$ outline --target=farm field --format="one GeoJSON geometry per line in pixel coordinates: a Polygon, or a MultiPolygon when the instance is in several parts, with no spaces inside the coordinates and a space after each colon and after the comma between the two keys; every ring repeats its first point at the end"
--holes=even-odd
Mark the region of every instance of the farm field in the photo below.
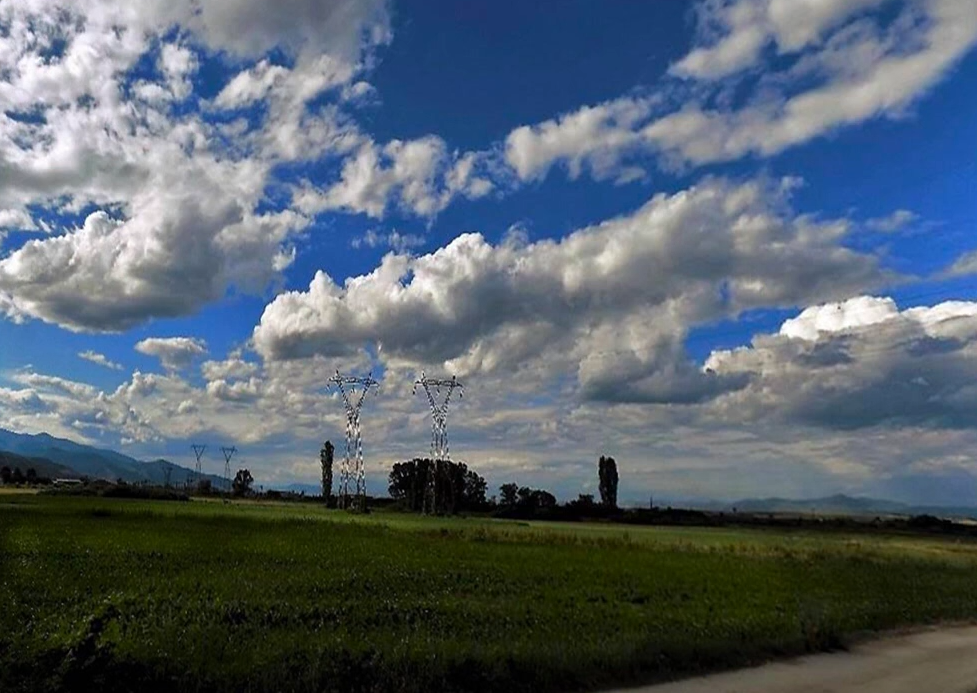
{"type": "Polygon", "coordinates": [[[0,690],[393,691],[572,691],[651,681],[835,646],[851,633],[977,617],[977,543],[939,537],[512,522],[473,518],[433,519],[389,513],[356,516],[306,505],[239,502],[154,502],[7,494],[0,498],[0,690]]]}

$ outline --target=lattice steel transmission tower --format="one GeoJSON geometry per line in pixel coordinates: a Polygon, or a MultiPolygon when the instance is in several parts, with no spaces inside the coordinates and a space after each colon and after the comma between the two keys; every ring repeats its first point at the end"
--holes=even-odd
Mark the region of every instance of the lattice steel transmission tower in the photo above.
{"type": "Polygon", "coordinates": [[[454,376],[447,379],[429,378],[422,372],[421,377],[414,383],[414,393],[416,394],[418,385],[422,387],[428,398],[432,414],[432,433],[431,454],[432,458],[425,489],[425,512],[434,514],[437,510],[437,486],[436,479],[439,467],[450,459],[448,445],[447,422],[449,404],[454,393],[457,389],[459,397],[463,397],[463,384],[454,376]]]}
{"type": "Polygon", "coordinates": [[[329,382],[336,385],[342,397],[347,418],[345,455],[341,467],[341,476],[337,494],[339,507],[350,508],[350,486],[355,483],[355,503],[359,510],[365,509],[366,491],[365,470],[364,465],[360,413],[364,402],[371,389],[378,388],[379,382],[372,378],[372,372],[365,377],[344,376],[337,370],[336,375],[330,378],[329,382]],[[361,388],[357,396],[357,387],[361,388]]]}
{"type": "Polygon", "coordinates": [[[208,445],[192,444],[191,446],[196,457],[195,474],[196,483],[199,487],[202,478],[201,459],[208,445]]]}
{"type": "Polygon", "coordinates": [[[225,460],[224,475],[226,491],[231,492],[230,462],[232,457],[237,452],[236,447],[222,447],[220,448],[225,460]]]}

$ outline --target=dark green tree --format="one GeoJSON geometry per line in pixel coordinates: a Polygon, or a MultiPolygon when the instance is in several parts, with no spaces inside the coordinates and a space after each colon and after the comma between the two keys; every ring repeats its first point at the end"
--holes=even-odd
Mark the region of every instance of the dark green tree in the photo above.
{"type": "Polygon", "coordinates": [[[487,502],[486,494],[487,490],[487,483],[485,479],[472,470],[466,470],[464,482],[465,488],[464,494],[466,501],[471,507],[476,507],[485,506],[487,502]]]}
{"type": "Polygon", "coordinates": [[[0,482],[6,485],[11,483],[12,475],[12,470],[7,466],[3,466],[0,470],[0,482]]]}
{"type": "Polygon", "coordinates": [[[616,462],[613,457],[607,456],[601,456],[599,460],[599,491],[603,505],[610,508],[617,508],[618,488],[619,477],[616,462]]]}
{"type": "Polygon", "coordinates": [[[253,477],[248,469],[240,469],[237,472],[232,483],[232,492],[234,496],[241,497],[249,494],[254,481],[253,477]]]}
{"type": "Polygon", "coordinates": [[[592,494],[580,494],[575,502],[579,506],[582,508],[591,508],[595,506],[594,497],[592,494]]]}
{"type": "Polygon", "coordinates": [[[436,466],[437,502],[438,506],[435,510],[439,513],[454,514],[469,507],[465,495],[465,485],[467,469],[467,465],[444,460],[439,460],[436,466]]]}
{"type": "Polygon", "coordinates": [[[423,508],[424,493],[425,485],[430,464],[430,460],[416,458],[411,460],[394,464],[388,478],[388,492],[393,499],[400,501],[405,508],[415,512],[420,512],[423,508]]]}
{"type": "Polygon", "coordinates": [[[18,485],[24,483],[25,479],[24,475],[20,468],[16,467],[13,471],[11,479],[12,483],[18,485]]]}
{"type": "Polygon", "coordinates": [[[557,500],[552,494],[547,491],[539,489],[534,489],[530,487],[519,487],[516,493],[516,502],[513,504],[522,511],[526,511],[533,513],[539,510],[546,510],[554,508],[557,504],[557,500]]]}
{"type": "Polygon", "coordinates": [[[28,484],[33,485],[38,483],[38,475],[35,468],[31,467],[26,471],[25,479],[28,484]]]}
{"type": "Polygon", "coordinates": [[[467,510],[477,509],[485,505],[485,492],[488,485],[483,478],[464,464],[450,461],[439,461],[436,465],[429,459],[416,458],[412,460],[395,464],[392,469],[388,478],[388,490],[391,497],[399,501],[407,509],[417,512],[424,510],[425,496],[431,473],[434,472],[435,494],[437,505],[434,512],[449,514],[467,510]]]}
{"type": "Polygon", "coordinates": [[[532,498],[534,509],[541,510],[546,510],[554,508],[557,506],[557,500],[555,496],[546,490],[534,490],[532,498]]]}
{"type": "Polygon", "coordinates": [[[500,501],[503,506],[513,506],[517,504],[519,487],[514,483],[508,483],[500,486],[500,501]]]}

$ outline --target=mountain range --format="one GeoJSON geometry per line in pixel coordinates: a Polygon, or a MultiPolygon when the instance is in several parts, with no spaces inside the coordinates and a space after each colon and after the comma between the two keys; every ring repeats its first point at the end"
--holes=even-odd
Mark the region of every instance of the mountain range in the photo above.
{"type": "MultiPolygon", "coordinates": [[[[0,465],[20,468],[24,471],[32,466],[40,475],[52,478],[74,478],[85,477],[105,479],[114,481],[120,479],[128,483],[165,484],[169,473],[169,483],[175,486],[182,486],[195,476],[194,471],[163,459],[145,462],[114,451],[81,444],[44,433],[33,435],[16,433],[0,428],[0,465]]],[[[224,479],[216,475],[205,474],[202,478],[209,479],[217,489],[224,485],[224,479]]]]}
{"type": "Polygon", "coordinates": [[[782,498],[744,499],[733,502],[704,502],[695,504],[699,509],[728,512],[733,511],[749,513],[788,513],[830,515],[932,515],[944,517],[969,518],[977,518],[977,508],[924,505],[913,505],[899,502],[868,497],[854,497],[842,494],[837,494],[825,497],[809,499],[788,499],[782,498]]]}

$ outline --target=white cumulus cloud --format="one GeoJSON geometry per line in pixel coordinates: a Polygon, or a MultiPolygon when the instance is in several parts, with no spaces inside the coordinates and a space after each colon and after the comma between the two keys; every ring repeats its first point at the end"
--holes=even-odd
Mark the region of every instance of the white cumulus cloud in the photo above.
{"type": "Polygon", "coordinates": [[[310,221],[292,210],[258,211],[276,163],[302,150],[307,157],[352,150],[344,132],[358,145],[364,137],[331,106],[311,113],[307,103],[324,91],[351,81],[363,68],[373,49],[391,40],[386,0],[245,0],[229,3],[218,0],[119,3],[100,0],[11,0],[0,5],[0,98],[5,110],[0,115],[0,227],[51,231],[0,258],[0,310],[16,321],[34,317],[78,331],[120,331],[158,317],[186,315],[232,290],[262,292],[294,258],[292,240],[310,221]],[[216,99],[220,107],[238,106],[275,94],[267,119],[254,129],[246,123],[213,123],[196,104],[193,89],[202,51],[213,51],[229,65],[244,66],[216,99]],[[276,49],[291,57],[291,68],[269,65],[267,54],[276,49]],[[49,228],[31,218],[36,209],[65,220],[49,228]],[[146,67],[135,82],[131,74],[141,60],[146,67]]]}
{"type": "Polygon", "coordinates": [[[136,343],[135,350],[143,354],[157,357],[165,368],[169,370],[181,370],[187,368],[195,358],[207,353],[206,343],[200,339],[188,337],[172,337],[168,338],[148,338],[136,343]]]}
{"type": "Polygon", "coordinates": [[[705,367],[718,374],[745,377],[749,384],[736,392],[725,393],[712,404],[718,416],[734,421],[774,420],[839,429],[855,429],[881,425],[950,427],[973,427],[977,422],[977,303],[959,301],[901,310],[892,299],[865,297],[808,308],[797,317],[784,323],[778,334],[755,336],[751,346],[711,354],[705,367]]]}
{"type": "Polygon", "coordinates": [[[322,271],[317,273],[307,291],[284,292],[268,305],[252,337],[256,348],[268,360],[353,353],[365,343],[376,343],[382,360],[419,364],[438,364],[460,373],[488,373],[537,365],[541,369],[576,368],[582,388],[593,397],[611,399],[699,398],[713,391],[684,355],[681,339],[691,325],[756,307],[800,305],[826,295],[843,296],[887,278],[874,256],[857,253],[838,244],[849,226],[844,221],[820,222],[790,214],[782,188],[759,182],[740,184],[713,179],[674,195],[657,195],[636,212],[575,232],[560,240],[527,244],[516,237],[494,246],[478,234],[465,234],[432,253],[417,257],[390,253],[372,273],[350,278],[341,287],[322,271]]]}

